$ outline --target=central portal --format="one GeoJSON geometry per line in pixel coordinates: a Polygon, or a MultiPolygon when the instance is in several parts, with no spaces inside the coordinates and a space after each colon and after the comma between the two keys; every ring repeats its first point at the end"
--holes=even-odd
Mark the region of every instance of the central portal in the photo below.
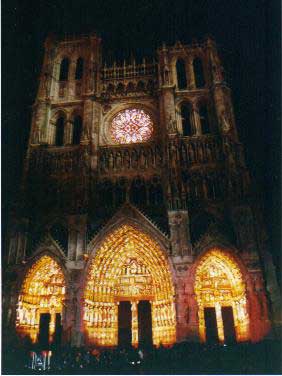
{"type": "Polygon", "coordinates": [[[174,299],[174,291],[166,255],[155,241],[132,226],[124,225],[107,237],[96,253],[89,267],[85,291],[84,316],[84,321],[87,343],[102,346],[126,346],[130,344],[134,346],[143,345],[169,345],[175,343],[176,329],[174,299]]]}

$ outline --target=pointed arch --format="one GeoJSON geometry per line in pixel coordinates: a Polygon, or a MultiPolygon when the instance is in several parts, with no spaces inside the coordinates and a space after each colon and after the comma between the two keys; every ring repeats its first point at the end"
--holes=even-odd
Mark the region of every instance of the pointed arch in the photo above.
{"type": "Polygon", "coordinates": [[[185,61],[182,59],[178,59],[176,63],[177,82],[177,85],[179,90],[186,89],[187,87],[187,83],[186,70],[185,61]]]}
{"type": "Polygon", "coordinates": [[[75,79],[77,80],[81,80],[83,77],[84,62],[83,58],[79,57],[77,60],[76,64],[75,79]]]}
{"type": "MultiPolygon", "coordinates": [[[[166,255],[157,242],[146,233],[131,224],[123,224],[115,229],[106,236],[89,262],[86,275],[84,299],[84,322],[86,335],[89,343],[94,343],[105,346],[113,346],[117,344],[117,333],[118,329],[117,316],[117,307],[120,300],[126,299],[135,302],[143,299],[150,300],[152,306],[153,330],[153,341],[154,345],[165,344],[171,344],[175,342],[176,330],[174,299],[174,288],[168,260],[166,255]],[[103,327],[99,324],[103,320],[103,327]],[[130,269],[133,263],[135,268],[130,269]]],[[[138,328],[132,331],[132,344],[138,344],[138,328]]]]}
{"type": "Polygon", "coordinates": [[[185,136],[189,136],[193,135],[193,129],[191,119],[191,105],[188,103],[182,103],[181,106],[181,110],[182,128],[182,134],[185,136]]]}
{"type": "Polygon", "coordinates": [[[45,253],[38,256],[31,266],[28,269],[23,281],[18,299],[16,323],[16,331],[22,336],[29,336],[32,342],[36,342],[38,339],[39,331],[40,315],[46,313],[50,314],[51,319],[49,329],[49,343],[54,339],[56,314],[62,314],[63,308],[63,303],[66,291],[66,282],[65,275],[62,268],[57,260],[49,254],[45,253]]]}
{"type": "Polygon", "coordinates": [[[65,117],[61,116],[56,120],[55,129],[55,145],[58,146],[62,146],[64,145],[64,141],[65,123],[65,117]]]}
{"type": "Polygon", "coordinates": [[[73,119],[73,130],[72,143],[75,145],[79,145],[81,140],[82,131],[83,127],[82,117],[79,115],[75,115],[73,119]]]}
{"type": "Polygon", "coordinates": [[[217,330],[218,338],[220,342],[226,341],[222,316],[222,307],[229,307],[233,312],[236,340],[238,342],[250,340],[249,319],[249,315],[247,307],[247,295],[245,277],[245,273],[243,273],[242,266],[232,254],[220,248],[214,247],[204,252],[197,260],[194,266],[194,288],[198,305],[199,331],[200,339],[203,343],[207,340],[206,323],[205,325],[204,310],[207,308],[214,308],[216,316],[217,330]]]}
{"type": "Polygon", "coordinates": [[[201,88],[205,86],[205,81],[203,65],[202,59],[198,57],[196,57],[193,61],[193,65],[195,81],[196,88],[201,88]]]}
{"type": "Polygon", "coordinates": [[[199,115],[201,127],[201,130],[202,134],[209,134],[210,132],[210,125],[209,118],[208,105],[204,103],[203,103],[199,105],[199,115]]]}
{"type": "Polygon", "coordinates": [[[60,64],[60,68],[59,81],[66,81],[68,80],[69,70],[69,59],[66,57],[62,59],[60,64]]]}

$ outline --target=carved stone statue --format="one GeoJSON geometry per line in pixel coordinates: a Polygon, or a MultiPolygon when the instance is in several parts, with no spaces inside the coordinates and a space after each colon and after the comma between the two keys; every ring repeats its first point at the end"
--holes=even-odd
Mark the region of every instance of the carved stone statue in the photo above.
{"type": "Polygon", "coordinates": [[[166,65],[165,64],[163,71],[163,81],[164,85],[169,85],[170,81],[170,71],[168,66],[166,65]]]}
{"type": "Polygon", "coordinates": [[[231,123],[229,118],[226,112],[227,111],[222,111],[220,118],[220,122],[221,128],[223,132],[228,132],[231,128],[231,123]]]}
{"type": "Polygon", "coordinates": [[[169,149],[170,151],[170,155],[171,167],[175,168],[176,167],[177,159],[177,150],[174,144],[171,144],[169,149]]]}
{"type": "Polygon", "coordinates": [[[174,121],[170,115],[170,117],[168,125],[168,129],[169,133],[177,133],[177,124],[175,119],[174,121]]]}

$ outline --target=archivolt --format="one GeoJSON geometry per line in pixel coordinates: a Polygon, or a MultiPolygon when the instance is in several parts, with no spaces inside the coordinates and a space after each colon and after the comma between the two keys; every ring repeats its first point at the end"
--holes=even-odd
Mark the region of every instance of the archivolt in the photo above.
{"type": "Polygon", "coordinates": [[[152,238],[131,225],[123,225],[106,237],[92,261],[88,271],[85,292],[85,313],[84,318],[89,341],[104,345],[115,345],[117,341],[117,303],[125,297],[129,300],[136,301],[146,298],[152,302],[153,339],[154,344],[164,343],[169,344],[175,342],[175,320],[174,297],[174,289],[167,259],[160,247],[152,238]],[[136,287],[127,286],[123,275],[125,267],[129,266],[135,264],[132,274],[128,274],[128,278],[132,280],[136,287]],[[138,276],[138,267],[142,271],[138,276]]]}
{"type": "Polygon", "coordinates": [[[50,338],[51,340],[55,329],[55,317],[56,313],[62,313],[63,301],[65,294],[65,279],[61,268],[57,262],[51,257],[47,255],[44,255],[31,266],[24,280],[18,302],[16,326],[17,330],[20,334],[29,335],[32,341],[36,342],[39,330],[40,313],[50,313],[51,317],[50,326],[50,338]]]}

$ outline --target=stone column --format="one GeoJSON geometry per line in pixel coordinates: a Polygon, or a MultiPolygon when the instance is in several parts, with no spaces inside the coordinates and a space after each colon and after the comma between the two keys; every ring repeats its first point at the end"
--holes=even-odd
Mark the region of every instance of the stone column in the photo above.
{"type": "Polygon", "coordinates": [[[183,280],[180,276],[177,281],[176,292],[176,325],[176,338],[177,342],[187,339],[188,335],[188,331],[187,318],[186,316],[187,312],[187,300],[186,293],[184,287],[184,282],[183,280]]]}
{"type": "Polygon", "coordinates": [[[70,269],[69,273],[70,275],[70,282],[68,287],[66,304],[66,308],[64,322],[64,335],[70,342],[72,346],[76,346],[78,347],[82,345],[84,340],[83,331],[83,307],[84,301],[82,288],[80,279],[82,271],[82,266],[81,268],[79,264],[76,268],[70,269]]]}
{"type": "Polygon", "coordinates": [[[50,105],[48,102],[44,101],[38,101],[34,108],[33,115],[33,128],[30,141],[32,143],[48,143],[48,126],[50,109],[50,105]]]}
{"type": "Polygon", "coordinates": [[[167,86],[162,88],[160,97],[160,124],[161,130],[160,128],[160,133],[164,136],[167,134],[171,133],[175,134],[176,130],[176,118],[175,109],[174,94],[174,90],[172,86],[167,86]]]}
{"type": "Polygon", "coordinates": [[[188,79],[188,89],[190,90],[194,90],[196,88],[195,81],[194,71],[193,64],[193,59],[189,59],[187,63],[186,70],[187,75],[188,79]]]}
{"type": "Polygon", "coordinates": [[[216,319],[217,323],[218,337],[220,342],[223,343],[224,341],[224,334],[223,321],[222,316],[221,307],[219,302],[216,302],[215,305],[216,319]]]}
{"type": "Polygon", "coordinates": [[[171,237],[170,236],[172,256],[179,256],[183,257],[192,255],[192,249],[190,237],[189,221],[188,210],[169,210],[168,213],[170,231],[171,237]]]}
{"type": "Polygon", "coordinates": [[[64,140],[64,144],[67,145],[72,144],[73,125],[73,123],[69,120],[65,123],[64,140]]]}
{"type": "Polygon", "coordinates": [[[53,36],[49,35],[46,39],[45,44],[45,50],[43,63],[40,77],[40,81],[37,95],[37,99],[46,99],[51,96],[51,87],[54,80],[53,77],[54,64],[55,46],[56,42],[53,36]]]}
{"type": "Polygon", "coordinates": [[[220,84],[216,84],[213,89],[213,94],[216,113],[218,124],[219,131],[223,134],[231,134],[235,140],[238,140],[237,130],[235,124],[235,119],[233,107],[231,99],[230,89],[225,86],[226,85],[220,84]]]}
{"type": "Polygon", "coordinates": [[[138,347],[138,340],[139,342],[138,333],[138,301],[133,301],[131,302],[132,320],[131,326],[132,334],[132,346],[134,347],[138,347]]]}
{"type": "Polygon", "coordinates": [[[198,305],[196,295],[194,291],[193,281],[189,280],[188,280],[186,284],[185,290],[187,293],[187,300],[186,319],[188,326],[188,335],[189,341],[194,341],[198,342],[199,340],[199,324],[198,309],[198,305]]]}
{"type": "Polygon", "coordinates": [[[50,310],[50,315],[51,319],[50,317],[49,330],[49,342],[51,343],[54,339],[55,330],[56,314],[55,310],[52,307],[50,310]]]}
{"type": "Polygon", "coordinates": [[[199,113],[199,111],[197,103],[193,102],[192,105],[192,111],[191,115],[192,119],[192,125],[194,126],[195,134],[196,136],[200,136],[202,135],[201,124],[199,113]]]}
{"type": "Polygon", "coordinates": [[[86,215],[69,215],[68,218],[69,237],[68,246],[68,259],[71,261],[80,261],[83,259],[83,255],[85,251],[86,224],[87,219],[86,215]]]}
{"type": "Polygon", "coordinates": [[[68,84],[68,99],[73,99],[75,98],[76,84],[75,76],[76,66],[76,59],[75,61],[71,60],[70,63],[69,67],[68,84]]]}

